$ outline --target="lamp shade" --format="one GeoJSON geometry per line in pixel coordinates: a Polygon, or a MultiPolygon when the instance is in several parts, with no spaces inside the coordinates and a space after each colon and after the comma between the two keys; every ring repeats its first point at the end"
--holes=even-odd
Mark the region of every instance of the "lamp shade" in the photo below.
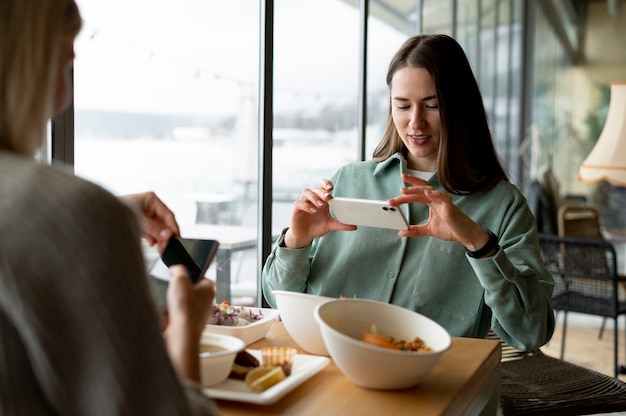
{"type": "Polygon", "coordinates": [[[596,144],[579,169],[579,179],[585,182],[594,182],[605,180],[615,185],[626,186],[626,82],[612,82],[610,90],[610,103],[606,121],[601,134],[596,144]]]}

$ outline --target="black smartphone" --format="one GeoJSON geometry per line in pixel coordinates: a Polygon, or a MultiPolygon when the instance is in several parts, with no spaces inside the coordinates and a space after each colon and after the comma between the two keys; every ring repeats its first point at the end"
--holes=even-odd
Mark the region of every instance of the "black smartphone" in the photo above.
{"type": "Polygon", "coordinates": [[[151,269],[150,274],[168,281],[170,277],[169,271],[169,267],[173,265],[181,264],[187,267],[191,279],[193,283],[198,282],[204,275],[216,255],[219,244],[216,240],[189,239],[175,237],[170,239],[160,257],[155,263],[151,269]]]}
{"type": "Polygon", "coordinates": [[[169,270],[169,266],[180,264],[184,265],[188,269],[191,280],[194,284],[203,278],[215,257],[220,244],[215,240],[192,239],[172,237],[161,254],[150,269],[149,274],[150,278],[158,305],[164,310],[166,306],[165,298],[168,284],[171,277],[169,270]]]}

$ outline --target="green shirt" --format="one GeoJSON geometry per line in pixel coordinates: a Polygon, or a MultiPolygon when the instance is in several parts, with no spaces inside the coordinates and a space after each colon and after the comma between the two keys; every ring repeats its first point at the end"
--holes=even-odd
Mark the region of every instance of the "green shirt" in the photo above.
{"type": "MultiPolygon", "coordinates": [[[[545,268],[539,250],[536,223],[523,195],[509,182],[502,181],[491,190],[467,195],[452,195],[454,204],[481,226],[497,234],[501,249],[492,257],[475,259],[466,255],[464,246],[457,242],[445,241],[432,237],[400,238],[395,230],[361,227],[355,231],[335,231],[313,241],[310,246],[299,249],[280,247],[284,233],[267,259],[263,272],[263,292],[268,303],[275,307],[272,290],[279,289],[333,297],[346,296],[384,301],[405,307],[429,317],[445,327],[451,335],[483,338],[491,327],[506,342],[519,349],[530,350],[545,344],[554,331],[554,316],[550,301],[554,285],[552,277],[545,268]]],[[[404,157],[397,154],[382,162],[369,161],[353,163],[342,168],[331,178],[334,185],[333,196],[386,200],[399,194],[403,183],[400,175],[405,167],[404,157]]],[[[421,204],[404,204],[402,209],[412,225],[422,223],[428,219],[428,207],[421,204]]],[[[429,182],[435,189],[444,190],[434,174],[429,182]]]]}

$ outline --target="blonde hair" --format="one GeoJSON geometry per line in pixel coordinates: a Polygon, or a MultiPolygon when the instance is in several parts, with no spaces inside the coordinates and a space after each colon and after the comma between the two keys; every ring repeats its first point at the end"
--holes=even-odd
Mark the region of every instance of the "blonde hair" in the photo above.
{"type": "Polygon", "coordinates": [[[57,71],[62,41],[73,41],[80,30],[82,22],[75,0],[0,0],[0,148],[26,155],[33,155],[45,137],[46,123],[52,115],[57,71]]]}

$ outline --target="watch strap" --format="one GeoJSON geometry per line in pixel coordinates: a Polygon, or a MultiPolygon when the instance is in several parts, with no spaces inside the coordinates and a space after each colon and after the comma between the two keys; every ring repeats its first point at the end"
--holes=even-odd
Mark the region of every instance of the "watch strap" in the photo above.
{"type": "Polygon", "coordinates": [[[475,258],[479,258],[483,257],[494,249],[499,247],[498,244],[498,238],[490,229],[485,229],[485,230],[489,236],[488,242],[481,248],[475,251],[471,251],[466,248],[466,252],[469,257],[475,258]]]}

